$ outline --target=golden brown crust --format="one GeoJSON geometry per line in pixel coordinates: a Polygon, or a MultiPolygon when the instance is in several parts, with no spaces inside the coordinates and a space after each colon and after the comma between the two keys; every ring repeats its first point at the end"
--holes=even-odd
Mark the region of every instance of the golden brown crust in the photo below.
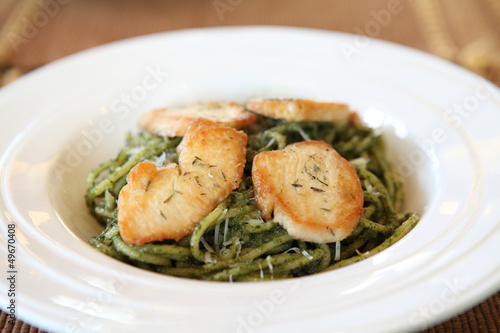
{"type": "Polygon", "coordinates": [[[246,150],[247,138],[246,134],[233,128],[223,126],[205,119],[197,119],[192,122],[178,148],[179,156],[179,165],[170,163],[163,167],[158,168],[150,161],[141,162],[132,169],[127,177],[128,184],[120,191],[118,202],[118,221],[122,237],[128,243],[141,245],[148,242],[169,239],[179,240],[192,232],[202,218],[207,215],[235,189],[239,186],[246,161],[246,150]]]}
{"type": "Polygon", "coordinates": [[[291,236],[297,239],[320,243],[339,241],[350,235],[356,227],[363,212],[363,194],[361,184],[355,169],[330,146],[322,141],[306,141],[287,146],[284,150],[264,152],[257,155],[254,159],[252,171],[252,179],[254,183],[255,201],[264,219],[269,220],[274,214],[274,220],[282,224],[291,236]]]}
{"type": "Polygon", "coordinates": [[[279,119],[283,119],[289,121],[316,121],[339,122],[348,122],[350,111],[347,104],[321,102],[299,99],[252,99],[247,101],[246,108],[251,111],[270,118],[279,119]]]}
{"type": "Polygon", "coordinates": [[[152,134],[165,137],[184,136],[189,125],[195,118],[203,118],[231,127],[237,128],[237,129],[249,126],[256,122],[256,116],[246,110],[239,104],[232,102],[208,102],[204,104],[196,104],[178,108],[165,108],[154,110],[143,115],[139,120],[138,125],[145,130],[152,134]]]}

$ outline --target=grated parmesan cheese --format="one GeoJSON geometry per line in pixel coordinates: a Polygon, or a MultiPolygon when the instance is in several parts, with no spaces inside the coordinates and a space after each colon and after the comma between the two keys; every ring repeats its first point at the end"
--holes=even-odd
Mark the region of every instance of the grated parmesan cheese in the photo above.
{"type": "Polygon", "coordinates": [[[271,279],[273,275],[273,266],[271,261],[271,257],[269,254],[266,258],[267,264],[268,262],[268,267],[270,271],[271,275],[271,279]]]}
{"type": "Polygon", "coordinates": [[[301,135],[305,142],[306,141],[310,141],[311,139],[304,131],[301,127],[298,127],[298,131],[300,135],[301,135]]]}
{"type": "Polygon", "coordinates": [[[211,253],[207,252],[205,252],[204,257],[204,262],[207,263],[214,263],[218,261],[216,259],[212,257],[211,253]]]}
{"type": "Polygon", "coordinates": [[[303,250],[302,253],[304,256],[310,260],[314,259],[313,258],[306,250],[303,250]]]}
{"type": "Polygon", "coordinates": [[[268,148],[273,144],[274,144],[275,140],[273,137],[263,149],[264,149],[264,150],[268,148]]]}
{"type": "Polygon", "coordinates": [[[341,243],[340,241],[336,241],[335,248],[335,256],[334,260],[339,261],[340,259],[341,243]]]}
{"type": "Polygon", "coordinates": [[[297,247],[293,247],[289,249],[284,252],[285,253],[290,253],[288,252],[293,251],[297,253],[300,253],[300,249],[297,247]]]}
{"type": "Polygon", "coordinates": [[[201,240],[201,242],[205,248],[209,253],[213,253],[214,251],[213,249],[204,238],[205,237],[201,237],[200,242],[201,240]]]}
{"type": "Polygon", "coordinates": [[[227,239],[228,225],[229,219],[226,219],[225,222],[224,228],[223,243],[224,244],[226,243],[227,239]]]}
{"type": "Polygon", "coordinates": [[[163,167],[166,162],[167,162],[167,158],[165,152],[161,152],[163,153],[153,161],[154,165],[158,168],[163,167]]]}
{"type": "Polygon", "coordinates": [[[374,190],[374,188],[372,184],[368,182],[369,181],[365,179],[364,182],[365,187],[367,192],[372,193],[374,190]]]}

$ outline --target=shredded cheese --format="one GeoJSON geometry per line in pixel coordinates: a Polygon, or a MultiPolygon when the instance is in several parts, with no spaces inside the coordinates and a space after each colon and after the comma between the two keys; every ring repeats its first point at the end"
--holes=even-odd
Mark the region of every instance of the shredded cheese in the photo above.
{"type": "Polygon", "coordinates": [[[268,267],[270,271],[271,275],[271,279],[273,276],[273,266],[271,261],[271,257],[269,254],[266,258],[267,264],[268,262],[268,267]]]}
{"type": "Polygon", "coordinates": [[[204,257],[204,262],[207,263],[212,263],[217,261],[216,259],[212,257],[211,253],[207,252],[205,252],[204,257]]]}
{"type": "Polygon", "coordinates": [[[273,144],[274,144],[275,140],[273,137],[263,149],[267,149],[268,148],[273,144]]]}
{"type": "Polygon", "coordinates": [[[158,168],[163,167],[166,162],[167,162],[167,158],[165,152],[161,152],[163,153],[154,161],[153,160],[154,165],[158,168]]]}
{"type": "Polygon", "coordinates": [[[304,256],[310,260],[314,259],[313,258],[306,250],[303,250],[302,253],[304,256]]]}
{"type": "Polygon", "coordinates": [[[339,261],[340,259],[341,243],[340,241],[336,241],[335,244],[335,255],[334,259],[335,261],[339,261]]]}
{"type": "Polygon", "coordinates": [[[225,244],[227,240],[228,225],[229,219],[226,219],[225,222],[224,228],[223,243],[225,244]]]}
{"type": "Polygon", "coordinates": [[[300,135],[301,135],[305,142],[306,141],[310,141],[311,139],[304,130],[300,127],[298,127],[298,131],[300,135]]]}
{"type": "Polygon", "coordinates": [[[205,237],[201,237],[200,242],[201,240],[201,242],[205,248],[209,253],[213,253],[214,251],[213,249],[204,238],[205,237]]]}
{"type": "Polygon", "coordinates": [[[374,188],[372,184],[370,184],[365,178],[364,183],[365,187],[367,192],[371,193],[374,192],[374,188]]]}

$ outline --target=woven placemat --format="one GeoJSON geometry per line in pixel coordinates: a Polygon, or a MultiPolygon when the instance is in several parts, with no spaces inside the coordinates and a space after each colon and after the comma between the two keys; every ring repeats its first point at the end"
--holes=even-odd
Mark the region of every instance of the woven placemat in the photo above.
{"type": "MultiPolygon", "coordinates": [[[[355,1],[333,0],[314,0],[306,3],[302,0],[207,1],[155,0],[0,0],[0,86],[8,83],[27,72],[62,57],[87,48],[116,40],[155,32],[197,27],[248,25],[281,25],[307,27],[352,33],[362,33],[367,23],[376,20],[373,13],[386,9],[391,4],[397,4],[401,10],[382,26],[374,37],[417,48],[434,54],[463,66],[485,77],[498,85],[500,81],[500,0],[494,0],[361,0],[355,1]],[[27,24],[35,25],[35,29],[27,33],[27,24]],[[44,14],[50,18],[45,21],[38,21],[44,14]],[[226,7],[216,7],[219,2],[226,3],[226,7]]],[[[468,311],[423,332],[500,332],[500,293],[497,293],[468,311]]],[[[3,332],[44,332],[19,320],[10,324],[6,313],[0,313],[0,326],[3,332]]]]}

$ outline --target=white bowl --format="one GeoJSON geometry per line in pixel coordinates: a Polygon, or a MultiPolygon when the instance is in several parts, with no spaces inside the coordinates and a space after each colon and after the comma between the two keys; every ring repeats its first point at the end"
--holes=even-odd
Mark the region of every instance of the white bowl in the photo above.
{"type": "MultiPolygon", "coordinates": [[[[92,331],[107,332],[161,331],[198,332],[333,332],[383,332],[421,329],[456,315],[500,289],[500,263],[494,254],[499,253],[500,179],[500,92],[494,85],[452,64],[414,50],[372,39],[362,40],[352,35],[305,29],[268,27],[242,27],[189,30],[157,34],[105,45],[65,58],[28,74],[0,91],[0,106],[2,114],[1,159],[2,235],[15,231],[15,237],[1,238],[1,256],[7,257],[9,239],[15,239],[15,262],[10,274],[15,277],[15,297],[1,294],[4,311],[14,298],[16,316],[46,330],[76,332],[92,331]],[[405,210],[421,213],[422,220],[406,237],[385,251],[362,262],[335,271],[296,279],[258,283],[220,283],[188,280],[149,272],[121,263],[94,250],[86,241],[102,229],[87,211],[83,198],[85,178],[93,166],[114,156],[124,143],[125,132],[136,129],[137,118],[150,108],[217,99],[242,101],[255,96],[306,98],[349,103],[369,126],[380,128],[387,140],[391,158],[405,178],[406,194],[405,210]]],[[[0,283],[7,291],[11,284],[4,278],[0,283]]]]}

